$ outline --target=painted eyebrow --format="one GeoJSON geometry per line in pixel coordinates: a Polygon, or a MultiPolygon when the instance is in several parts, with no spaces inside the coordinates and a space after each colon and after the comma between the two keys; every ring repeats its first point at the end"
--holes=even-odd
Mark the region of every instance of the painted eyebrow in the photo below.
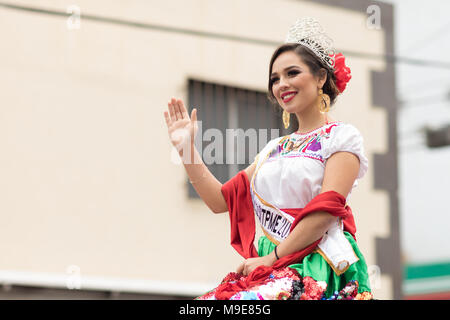
{"type": "MultiPolygon", "coordinates": [[[[300,66],[293,65],[291,66],[290,66],[284,69],[285,71],[293,68],[299,67],[300,66]]],[[[278,73],[274,72],[270,75],[273,76],[277,74],[278,73]]]]}

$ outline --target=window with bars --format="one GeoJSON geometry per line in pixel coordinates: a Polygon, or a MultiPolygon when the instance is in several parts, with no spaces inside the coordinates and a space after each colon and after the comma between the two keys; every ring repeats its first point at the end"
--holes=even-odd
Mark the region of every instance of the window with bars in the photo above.
{"type": "MultiPolygon", "coordinates": [[[[285,135],[289,133],[282,125],[281,112],[277,112],[267,97],[265,92],[257,91],[190,79],[188,85],[188,102],[189,114],[193,108],[197,108],[199,125],[199,129],[196,139],[196,147],[209,169],[220,182],[225,182],[252,163],[258,152],[265,146],[267,142],[281,135],[285,135]]],[[[195,198],[199,196],[189,182],[189,198],[195,198]]]]}

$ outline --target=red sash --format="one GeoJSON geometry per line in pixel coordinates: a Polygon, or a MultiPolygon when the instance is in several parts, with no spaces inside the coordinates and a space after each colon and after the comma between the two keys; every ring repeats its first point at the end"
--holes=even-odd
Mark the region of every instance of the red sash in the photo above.
{"type": "MultiPolygon", "coordinates": [[[[222,193],[228,205],[231,228],[231,244],[239,254],[245,258],[258,257],[257,251],[253,243],[255,238],[255,222],[254,211],[251,197],[249,180],[245,171],[240,171],[238,174],[222,186],[222,193]]],[[[343,219],[344,225],[344,230],[350,232],[354,238],[356,229],[352,213],[350,207],[346,205],[346,199],[340,194],[334,191],[330,191],[319,194],[314,198],[302,209],[283,209],[283,211],[296,214],[296,218],[292,224],[290,233],[295,227],[304,217],[313,212],[324,211],[343,219]]],[[[237,292],[245,289],[259,283],[270,275],[274,269],[283,268],[291,264],[301,262],[304,257],[313,252],[317,245],[320,243],[321,239],[319,239],[302,250],[283,257],[278,260],[271,267],[263,266],[259,266],[248,275],[245,279],[234,283],[226,282],[220,285],[216,290],[216,299],[228,299],[237,292]]]]}

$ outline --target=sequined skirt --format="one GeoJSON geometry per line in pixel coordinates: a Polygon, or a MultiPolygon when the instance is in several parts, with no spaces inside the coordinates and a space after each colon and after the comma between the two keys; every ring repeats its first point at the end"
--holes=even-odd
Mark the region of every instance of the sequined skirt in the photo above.
{"type": "MultiPolygon", "coordinates": [[[[233,300],[285,300],[289,299],[296,300],[367,300],[373,298],[371,292],[366,262],[355,241],[349,233],[344,232],[359,260],[350,266],[345,273],[338,276],[319,253],[314,252],[305,257],[301,263],[291,265],[283,269],[275,270],[263,281],[257,285],[235,293],[230,299],[233,300]]],[[[258,246],[258,256],[264,256],[269,254],[274,250],[275,246],[267,237],[263,236],[259,239],[258,246]]],[[[241,280],[243,276],[232,271],[222,280],[222,284],[226,282],[235,282],[241,280]]],[[[216,288],[203,295],[195,298],[201,300],[212,300],[216,299],[215,294],[216,288]]]]}

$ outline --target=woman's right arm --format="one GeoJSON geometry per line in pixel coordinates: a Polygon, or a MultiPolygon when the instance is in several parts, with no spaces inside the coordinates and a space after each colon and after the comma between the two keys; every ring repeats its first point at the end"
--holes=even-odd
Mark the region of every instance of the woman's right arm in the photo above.
{"type": "MultiPolygon", "coordinates": [[[[222,213],[228,211],[228,207],[221,191],[222,185],[208,169],[202,160],[201,156],[195,148],[194,140],[197,130],[197,110],[193,109],[190,118],[182,100],[172,98],[168,105],[169,112],[165,111],[164,114],[170,138],[172,143],[177,149],[181,158],[192,185],[198,194],[209,208],[215,213],[222,213]]],[[[253,164],[248,167],[245,170],[250,180],[256,166],[253,164]]]]}
{"type": "Polygon", "coordinates": [[[195,162],[189,163],[183,162],[183,164],[189,177],[190,182],[198,194],[209,208],[215,213],[222,213],[228,211],[228,207],[221,191],[222,183],[216,179],[203,162],[200,155],[193,145],[194,155],[193,155],[195,162]]]}

